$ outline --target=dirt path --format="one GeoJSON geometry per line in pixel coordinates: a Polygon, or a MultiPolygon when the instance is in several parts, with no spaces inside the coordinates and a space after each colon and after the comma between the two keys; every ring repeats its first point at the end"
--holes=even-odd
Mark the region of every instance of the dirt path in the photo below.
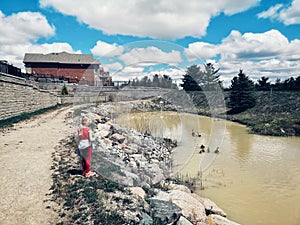
{"type": "Polygon", "coordinates": [[[65,117],[72,109],[68,107],[37,116],[32,119],[18,123],[14,128],[9,131],[0,134],[0,214],[0,225],[14,225],[18,224],[27,225],[39,225],[54,224],[57,220],[57,215],[50,209],[46,209],[47,203],[44,202],[52,184],[51,172],[50,168],[52,164],[51,154],[54,150],[54,146],[62,139],[73,131],[73,127],[65,122],[65,117]]]}

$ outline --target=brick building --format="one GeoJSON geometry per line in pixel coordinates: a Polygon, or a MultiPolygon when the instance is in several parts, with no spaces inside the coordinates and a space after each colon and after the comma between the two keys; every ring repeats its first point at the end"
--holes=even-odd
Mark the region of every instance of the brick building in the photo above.
{"type": "Polygon", "coordinates": [[[39,78],[51,78],[57,80],[66,80],[72,83],[79,82],[83,84],[96,85],[100,85],[99,82],[101,82],[99,70],[100,62],[99,60],[95,60],[91,54],[73,54],[65,52],[59,53],[40,54],[36,53],[26,53],[23,61],[25,65],[26,73],[33,74],[39,78]]]}

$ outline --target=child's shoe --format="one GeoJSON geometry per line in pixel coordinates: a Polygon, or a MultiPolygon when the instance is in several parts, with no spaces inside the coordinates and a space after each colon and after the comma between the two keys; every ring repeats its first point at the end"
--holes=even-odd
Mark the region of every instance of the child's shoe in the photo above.
{"type": "Polygon", "coordinates": [[[90,171],[86,173],[85,172],[85,177],[90,177],[95,175],[97,173],[90,171]]]}

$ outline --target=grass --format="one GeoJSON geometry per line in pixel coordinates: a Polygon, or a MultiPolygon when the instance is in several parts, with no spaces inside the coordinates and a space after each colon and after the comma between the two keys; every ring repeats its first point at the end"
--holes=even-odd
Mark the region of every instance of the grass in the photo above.
{"type": "Polygon", "coordinates": [[[247,125],[250,133],[254,133],[266,135],[281,136],[300,136],[300,92],[257,92],[255,93],[257,101],[256,105],[252,108],[245,111],[241,113],[233,115],[228,115],[228,119],[247,125]]]}

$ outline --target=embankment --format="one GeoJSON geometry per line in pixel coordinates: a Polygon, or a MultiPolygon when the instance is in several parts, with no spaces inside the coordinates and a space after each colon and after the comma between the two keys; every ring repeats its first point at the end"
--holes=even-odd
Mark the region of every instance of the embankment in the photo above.
{"type": "Polygon", "coordinates": [[[289,92],[287,91],[283,92],[276,91],[272,92],[255,92],[256,102],[255,107],[248,109],[242,113],[231,115],[227,115],[227,119],[247,125],[249,128],[249,132],[259,134],[277,136],[300,136],[300,92],[289,92]]]}
{"type": "MultiPolygon", "coordinates": [[[[86,179],[81,174],[79,159],[77,153],[74,137],[70,137],[59,144],[53,156],[53,183],[51,197],[55,203],[53,208],[60,216],[60,224],[144,224],[159,224],[190,225],[194,224],[201,225],[221,224],[232,225],[238,225],[226,218],[226,213],[210,200],[196,195],[188,188],[172,179],[169,167],[171,163],[170,158],[173,148],[177,144],[171,140],[156,138],[129,128],[125,128],[113,122],[109,116],[118,110],[114,104],[102,104],[98,107],[90,107],[73,113],[76,115],[87,115],[94,120],[93,130],[97,138],[94,147],[92,166],[93,170],[97,171],[97,175],[86,179]]],[[[77,125],[80,118],[75,118],[77,125]]],[[[128,107],[128,103],[124,103],[124,107],[128,107]]],[[[129,106],[134,109],[134,104],[129,106]]]]}

